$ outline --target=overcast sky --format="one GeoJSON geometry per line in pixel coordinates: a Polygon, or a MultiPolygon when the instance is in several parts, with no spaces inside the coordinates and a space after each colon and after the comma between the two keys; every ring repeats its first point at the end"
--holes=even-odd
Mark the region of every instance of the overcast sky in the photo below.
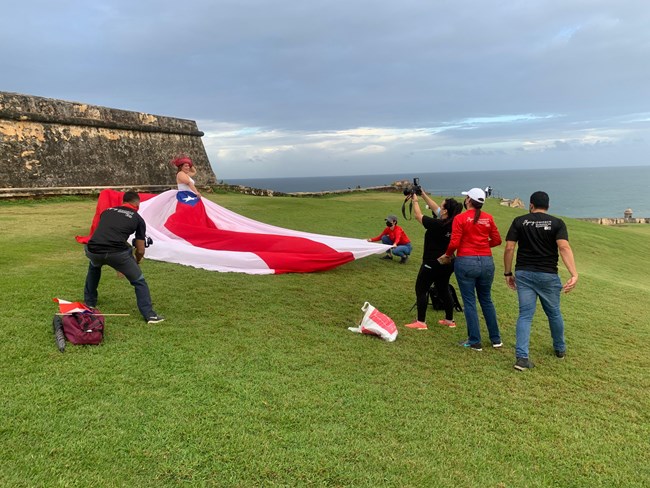
{"type": "Polygon", "coordinates": [[[522,168],[650,165],[650,3],[646,0],[397,0],[187,0],[183,1],[151,0],[23,0],[3,3],[0,19],[0,90],[196,120],[205,134],[203,141],[218,178],[270,177],[431,172],[522,168]]]}

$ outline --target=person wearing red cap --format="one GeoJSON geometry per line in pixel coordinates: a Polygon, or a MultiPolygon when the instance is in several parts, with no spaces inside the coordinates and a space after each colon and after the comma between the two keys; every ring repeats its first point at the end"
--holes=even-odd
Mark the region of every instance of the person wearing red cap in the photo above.
{"type": "Polygon", "coordinates": [[[449,263],[455,252],[454,270],[462,298],[468,334],[467,340],[460,342],[461,346],[477,351],[482,351],[478,312],[476,306],[476,298],[478,297],[493,347],[499,349],[502,345],[495,308],[491,298],[491,288],[494,278],[495,266],[490,248],[500,245],[502,241],[497,227],[491,215],[481,210],[486,198],[485,191],[477,187],[461,194],[466,195],[464,203],[466,211],[455,217],[452,226],[452,233],[449,245],[445,253],[438,259],[441,264],[449,263]]]}
{"type": "Polygon", "coordinates": [[[178,191],[190,191],[199,197],[202,197],[195,186],[195,182],[192,178],[197,172],[191,159],[186,156],[179,156],[172,161],[172,163],[177,169],[176,181],[178,186],[178,191]]]}

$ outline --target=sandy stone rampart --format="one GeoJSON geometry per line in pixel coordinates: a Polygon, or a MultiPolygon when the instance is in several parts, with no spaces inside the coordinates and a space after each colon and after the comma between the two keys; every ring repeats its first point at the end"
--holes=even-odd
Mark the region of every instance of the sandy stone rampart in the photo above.
{"type": "Polygon", "coordinates": [[[189,154],[197,168],[197,187],[217,184],[201,139],[203,132],[199,131],[195,121],[154,115],[85,104],[5,92],[0,92],[0,189],[6,193],[16,189],[42,189],[65,188],[69,192],[76,187],[122,187],[135,186],[142,188],[175,185],[175,170],[168,165],[174,155],[181,153],[189,154]]]}

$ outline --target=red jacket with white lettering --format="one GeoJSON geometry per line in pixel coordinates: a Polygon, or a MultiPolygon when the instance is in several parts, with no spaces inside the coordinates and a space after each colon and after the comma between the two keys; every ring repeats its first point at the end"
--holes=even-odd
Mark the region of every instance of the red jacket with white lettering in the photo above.
{"type": "Polygon", "coordinates": [[[370,241],[375,242],[381,240],[382,236],[387,235],[390,239],[393,245],[404,245],[409,243],[410,241],[408,237],[400,226],[396,225],[391,228],[387,226],[380,235],[372,238],[371,237],[370,241]]]}
{"type": "Polygon", "coordinates": [[[446,252],[446,256],[453,256],[454,252],[459,256],[492,256],[491,248],[500,245],[502,242],[498,229],[491,215],[481,210],[478,222],[474,223],[475,209],[470,209],[454,217],[452,225],[452,233],[449,245],[446,252]]]}

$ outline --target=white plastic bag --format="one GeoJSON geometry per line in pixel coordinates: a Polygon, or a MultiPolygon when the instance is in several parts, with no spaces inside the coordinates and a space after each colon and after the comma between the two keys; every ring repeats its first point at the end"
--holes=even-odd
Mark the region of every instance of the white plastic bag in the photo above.
{"type": "Polygon", "coordinates": [[[349,327],[348,330],[358,333],[373,335],[375,335],[388,342],[393,342],[397,338],[398,332],[394,321],[384,314],[379,311],[368,302],[365,302],[361,310],[365,312],[360,324],[359,327],[349,327]]]}

